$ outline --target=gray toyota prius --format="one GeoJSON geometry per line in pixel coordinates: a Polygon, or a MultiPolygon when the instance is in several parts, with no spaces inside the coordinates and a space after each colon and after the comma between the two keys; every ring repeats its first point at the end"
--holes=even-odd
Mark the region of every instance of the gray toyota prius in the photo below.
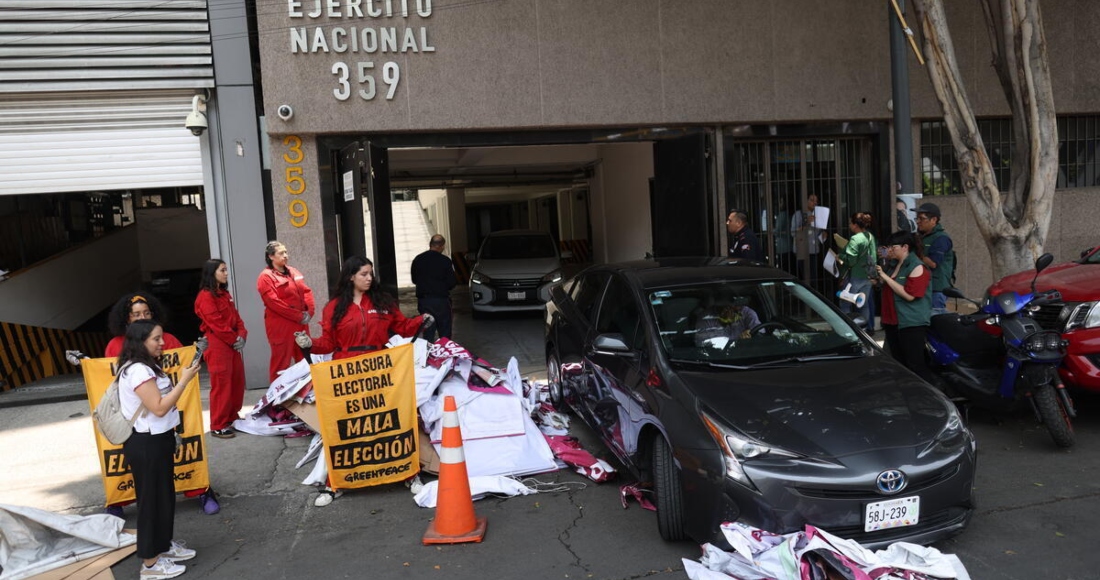
{"type": "Polygon", "coordinates": [[[546,313],[546,353],[551,397],[556,406],[566,405],[598,434],[609,449],[653,493],[659,532],[664,539],[720,542],[719,524],[737,520],[778,534],[799,530],[808,524],[874,548],[899,540],[927,544],[962,531],[972,514],[977,444],[950,400],[887,355],[854,322],[790,274],[760,264],[716,258],[680,258],[594,266],[554,287],[546,313]]]}

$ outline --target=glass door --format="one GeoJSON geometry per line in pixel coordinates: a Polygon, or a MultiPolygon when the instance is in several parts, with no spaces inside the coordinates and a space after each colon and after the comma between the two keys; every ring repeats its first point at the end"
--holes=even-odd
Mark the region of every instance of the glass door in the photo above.
{"type": "Polygon", "coordinates": [[[828,250],[835,246],[832,237],[835,232],[848,237],[848,222],[852,213],[863,211],[874,213],[872,188],[871,143],[869,138],[828,138],[754,141],[726,138],[727,209],[744,211],[750,218],[750,226],[757,232],[769,263],[798,276],[827,296],[834,292],[832,276],[823,272],[822,263],[828,250]]]}

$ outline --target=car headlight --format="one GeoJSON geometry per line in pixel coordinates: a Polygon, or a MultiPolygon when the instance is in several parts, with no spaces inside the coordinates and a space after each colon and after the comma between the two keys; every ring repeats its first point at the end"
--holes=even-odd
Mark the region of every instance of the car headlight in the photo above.
{"type": "Polygon", "coordinates": [[[492,279],[484,274],[477,270],[474,270],[471,275],[471,282],[475,284],[488,285],[492,283],[492,279]]]}
{"type": "Polygon", "coordinates": [[[1100,300],[1078,304],[1071,313],[1066,322],[1065,331],[1083,328],[1087,329],[1100,327],[1100,300]]]}
{"type": "Polygon", "coordinates": [[[934,438],[932,442],[920,455],[923,456],[931,452],[935,449],[943,450],[953,448],[965,441],[964,437],[968,432],[963,420],[954,403],[944,400],[945,418],[944,423],[940,430],[934,438]]]}
{"type": "Polygon", "coordinates": [[[551,283],[555,283],[559,282],[562,278],[562,269],[557,269],[545,275],[541,278],[541,282],[544,283],[550,282],[551,283]]]}
{"type": "Polygon", "coordinates": [[[768,446],[724,427],[705,412],[701,412],[700,416],[708,432],[722,451],[727,476],[749,487],[756,488],[744,471],[742,465],[747,460],[768,455],[782,457],[797,457],[796,454],[777,448],[768,446]]]}

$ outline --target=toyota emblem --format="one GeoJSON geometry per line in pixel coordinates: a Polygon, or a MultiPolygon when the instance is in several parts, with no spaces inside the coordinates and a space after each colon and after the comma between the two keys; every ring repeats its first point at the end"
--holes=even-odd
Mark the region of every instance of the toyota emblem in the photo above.
{"type": "Polygon", "coordinates": [[[907,484],[907,479],[905,475],[902,471],[896,469],[892,469],[881,472],[877,477],[876,482],[878,490],[884,494],[894,494],[903,490],[907,484]]]}

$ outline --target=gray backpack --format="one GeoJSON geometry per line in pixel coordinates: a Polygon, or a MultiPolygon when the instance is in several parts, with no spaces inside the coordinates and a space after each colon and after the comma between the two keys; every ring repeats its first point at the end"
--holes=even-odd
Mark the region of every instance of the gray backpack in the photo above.
{"type": "Polygon", "coordinates": [[[125,365],[118,373],[92,412],[93,417],[100,433],[111,443],[115,445],[121,445],[131,436],[133,425],[140,414],[144,415],[144,408],[139,409],[132,418],[127,419],[122,411],[119,390],[119,378],[125,368],[125,365]]]}

